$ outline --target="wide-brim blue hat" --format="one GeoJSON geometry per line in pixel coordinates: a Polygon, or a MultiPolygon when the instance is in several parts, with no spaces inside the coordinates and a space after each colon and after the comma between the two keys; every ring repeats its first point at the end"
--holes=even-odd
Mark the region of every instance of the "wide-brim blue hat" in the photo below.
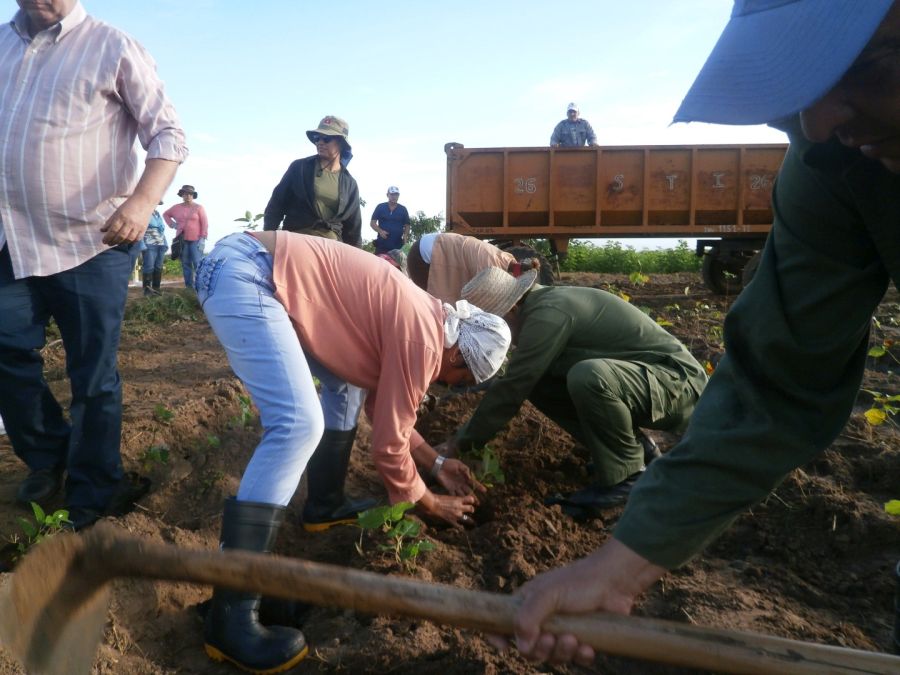
{"type": "Polygon", "coordinates": [[[674,117],[674,122],[698,121],[725,124],[760,124],[780,119],[799,112],[823,97],[841,78],[869,41],[891,6],[894,0],[736,0],[729,22],[674,117]]]}

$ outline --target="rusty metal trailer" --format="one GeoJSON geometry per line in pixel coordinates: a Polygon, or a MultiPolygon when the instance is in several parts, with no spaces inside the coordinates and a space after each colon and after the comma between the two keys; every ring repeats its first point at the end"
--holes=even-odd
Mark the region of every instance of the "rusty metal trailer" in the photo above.
{"type": "Polygon", "coordinates": [[[511,147],[505,148],[467,148],[455,142],[444,145],[447,158],[447,230],[501,242],[516,242],[532,238],[548,238],[554,252],[564,257],[570,238],[698,238],[697,253],[703,256],[704,281],[715,292],[735,292],[751,275],[772,222],[771,191],[788,145],[605,146],[588,148],[511,147]]]}

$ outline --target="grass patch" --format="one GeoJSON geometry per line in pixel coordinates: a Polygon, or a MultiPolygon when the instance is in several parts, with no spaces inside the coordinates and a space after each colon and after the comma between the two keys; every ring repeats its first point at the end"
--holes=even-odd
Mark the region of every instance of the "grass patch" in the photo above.
{"type": "Polygon", "coordinates": [[[126,325],[146,323],[167,325],[183,321],[197,321],[201,315],[202,311],[194,291],[189,289],[180,289],[170,292],[165,292],[161,295],[142,298],[131,302],[126,307],[124,318],[126,325]]]}

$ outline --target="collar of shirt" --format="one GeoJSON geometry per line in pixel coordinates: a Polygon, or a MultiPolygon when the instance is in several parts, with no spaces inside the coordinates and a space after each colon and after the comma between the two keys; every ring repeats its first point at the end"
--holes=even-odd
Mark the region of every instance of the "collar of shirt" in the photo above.
{"type": "MultiPolygon", "coordinates": [[[[54,41],[57,42],[86,19],[87,15],[86,11],[81,3],[77,2],[70,13],[59,22],[44,30],[51,30],[56,32],[54,41]]],[[[24,10],[19,9],[14,16],[10,23],[13,29],[21,38],[27,42],[32,40],[28,29],[29,23],[27,14],[24,10]]]]}

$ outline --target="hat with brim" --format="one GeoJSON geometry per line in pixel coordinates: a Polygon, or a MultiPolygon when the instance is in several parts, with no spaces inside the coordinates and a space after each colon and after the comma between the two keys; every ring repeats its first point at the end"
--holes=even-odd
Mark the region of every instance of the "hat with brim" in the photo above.
{"type": "Polygon", "coordinates": [[[195,200],[198,195],[193,185],[186,184],[181,187],[177,193],[177,196],[182,197],[186,194],[190,194],[195,200]]]}
{"type": "Polygon", "coordinates": [[[306,134],[311,143],[315,143],[315,137],[322,135],[325,136],[339,136],[349,150],[350,145],[347,139],[349,132],[349,128],[346,122],[342,119],[335,116],[326,116],[320,122],[317,128],[313,130],[308,130],[306,134]]]}
{"type": "Polygon", "coordinates": [[[534,269],[523,272],[519,277],[514,277],[499,267],[489,267],[482,270],[462,287],[461,297],[465,300],[486,312],[500,316],[505,316],[534,284],[539,273],[534,269]]]}
{"type": "Polygon", "coordinates": [[[819,100],[836,84],[865,47],[891,7],[893,0],[736,0],[731,18],[674,117],[674,122],[697,121],[724,124],[759,124],[775,121],[797,113],[819,100]]]}

